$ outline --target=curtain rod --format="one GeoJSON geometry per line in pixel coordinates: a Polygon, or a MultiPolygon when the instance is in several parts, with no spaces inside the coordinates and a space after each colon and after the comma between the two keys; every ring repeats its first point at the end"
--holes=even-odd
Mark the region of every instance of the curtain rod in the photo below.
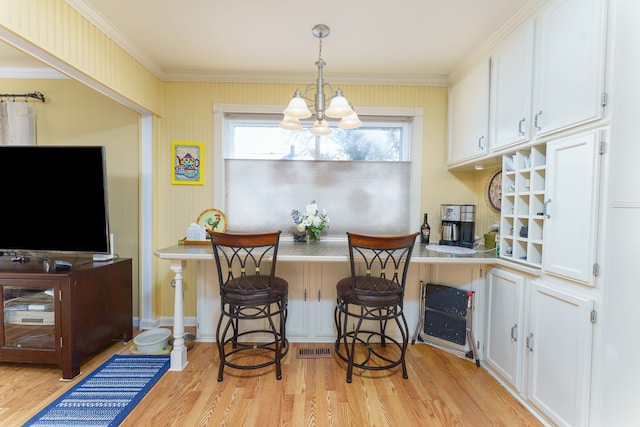
{"type": "Polygon", "coordinates": [[[44,95],[40,92],[37,91],[35,92],[23,94],[0,94],[0,98],[13,98],[14,102],[16,98],[25,98],[25,101],[27,101],[27,98],[33,98],[39,100],[44,103],[45,99],[44,95]]]}

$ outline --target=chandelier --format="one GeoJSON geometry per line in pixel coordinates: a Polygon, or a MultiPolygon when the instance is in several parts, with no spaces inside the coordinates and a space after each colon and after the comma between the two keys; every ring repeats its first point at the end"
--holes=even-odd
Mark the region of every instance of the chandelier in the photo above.
{"type": "Polygon", "coordinates": [[[326,64],[322,57],[322,40],[330,34],[330,28],[322,23],[313,27],[312,34],[319,39],[319,59],[315,64],[317,68],[317,77],[316,84],[308,84],[303,94],[298,88],[284,112],[284,117],[280,125],[281,129],[298,130],[303,127],[299,120],[311,117],[312,113],[309,107],[314,107],[316,119],[310,131],[313,135],[328,135],[332,132],[325,117],[340,119],[338,126],[343,129],[353,129],[359,127],[363,124],[339,88],[334,93],[332,86],[323,80],[323,69],[326,64]],[[328,98],[325,94],[325,89],[334,94],[328,98]],[[310,99],[310,93],[315,90],[314,98],[310,99]],[[330,103],[327,109],[326,103],[330,103]]]}

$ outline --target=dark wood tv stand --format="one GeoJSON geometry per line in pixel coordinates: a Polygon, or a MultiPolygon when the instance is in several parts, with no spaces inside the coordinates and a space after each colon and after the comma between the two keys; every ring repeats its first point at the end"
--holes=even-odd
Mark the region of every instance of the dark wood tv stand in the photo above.
{"type": "Polygon", "coordinates": [[[8,256],[0,257],[0,293],[3,303],[0,307],[3,320],[0,324],[0,362],[55,364],[61,367],[63,379],[72,379],[80,373],[80,365],[87,357],[116,340],[128,341],[132,336],[132,259],[120,259],[103,262],[93,262],[92,258],[79,258],[73,261],[74,265],[68,270],[54,270],[54,259],[35,259],[22,263],[12,262],[8,256]]]}

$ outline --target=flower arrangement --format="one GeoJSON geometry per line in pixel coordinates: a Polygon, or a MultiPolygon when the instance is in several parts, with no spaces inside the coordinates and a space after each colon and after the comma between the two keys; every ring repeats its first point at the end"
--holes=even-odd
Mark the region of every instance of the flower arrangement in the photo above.
{"type": "Polygon", "coordinates": [[[297,231],[301,233],[305,231],[310,241],[320,241],[320,236],[323,230],[328,227],[329,219],[327,212],[324,209],[320,211],[316,202],[312,201],[310,204],[306,205],[306,211],[303,213],[296,209],[292,210],[291,217],[296,225],[297,231]]]}

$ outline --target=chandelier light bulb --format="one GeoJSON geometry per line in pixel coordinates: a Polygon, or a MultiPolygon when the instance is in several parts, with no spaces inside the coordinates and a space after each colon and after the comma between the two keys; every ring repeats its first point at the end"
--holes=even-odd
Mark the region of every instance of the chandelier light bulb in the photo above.
{"type": "Polygon", "coordinates": [[[352,111],[352,114],[342,118],[338,124],[339,128],[344,129],[352,129],[360,127],[362,124],[362,122],[354,111],[352,111]]]}
{"type": "Polygon", "coordinates": [[[325,115],[332,118],[342,118],[351,115],[353,111],[345,97],[344,97],[342,92],[339,88],[336,92],[336,94],[331,101],[329,108],[325,111],[325,115]]]}
{"type": "Polygon", "coordinates": [[[325,136],[331,134],[332,132],[326,120],[323,119],[322,121],[318,121],[318,120],[315,121],[313,126],[310,130],[311,133],[317,136],[325,136]]]}
{"type": "Polygon", "coordinates": [[[283,112],[285,116],[292,117],[300,119],[305,119],[311,117],[312,114],[307,105],[299,90],[296,90],[294,96],[289,103],[287,107],[283,112]]]}
{"type": "Polygon", "coordinates": [[[278,127],[289,130],[300,130],[302,127],[302,125],[297,117],[285,116],[278,127]]]}

